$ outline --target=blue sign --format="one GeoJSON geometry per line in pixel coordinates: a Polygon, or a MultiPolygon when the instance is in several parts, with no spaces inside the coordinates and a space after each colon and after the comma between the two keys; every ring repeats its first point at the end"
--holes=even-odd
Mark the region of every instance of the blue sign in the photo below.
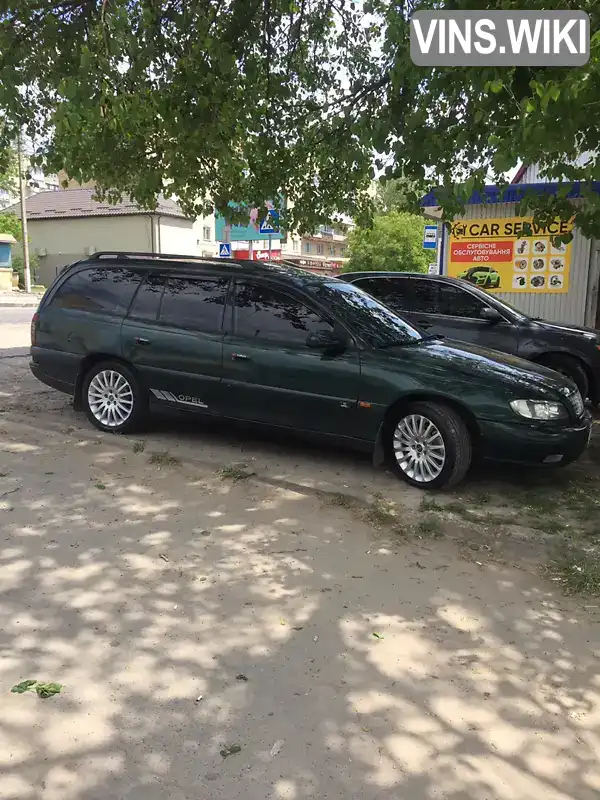
{"type": "MultiPolygon", "coordinates": [[[[275,213],[277,221],[279,218],[279,213],[269,208],[267,203],[267,208],[248,208],[248,213],[249,225],[230,225],[229,236],[225,237],[225,229],[228,224],[223,216],[217,213],[215,215],[215,237],[217,241],[224,241],[226,237],[231,242],[265,240],[269,238],[276,240],[284,238],[280,232],[274,232],[275,228],[271,233],[261,231],[262,226],[260,221],[264,216],[266,210],[268,215],[275,213]]],[[[230,206],[239,208],[240,204],[229,203],[230,206]]]]}
{"type": "Polygon", "coordinates": [[[260,223],[259,233],[264,234],[271,235],[279,231],[279,212],[273,209],[268,211],[267,217],[260,223]]]}
{"type": "Polygon", "coordinates": [[[231,243],[219,243],[219,258],[232,258],[232,250],[231,243]]]}
{"type": "Polygon", "coordinates": [[[437,225],[427,225],[424,227],[423,248],[426,249],[431,249],[433,250],[437,248],[437,243],[438,229],[437,225]]]}

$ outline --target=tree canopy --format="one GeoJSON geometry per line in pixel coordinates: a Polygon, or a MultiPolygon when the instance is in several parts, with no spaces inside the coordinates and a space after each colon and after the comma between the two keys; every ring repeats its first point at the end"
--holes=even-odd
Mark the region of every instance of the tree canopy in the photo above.
{"type": "Polygon", "coordinates": [[[392,271],[425,272],[432,257],[423,247],[424,220],[421,216],[396,211],[386,214],[376,214],[370,228],[357,228],[349,234],[349,260],[344,267],[343,272],[360,271],[392,271]]]}
{"type": "MultiPolygon", "coordinates": [[[[589,203],[576,209],[577,222],[587,232],[600,233],[600,201],[589,185],[600,176],[597,123],[600,100],[600,33],[593,34],[591,59],[584,67],[423,69],[411,63],[409,48],[409,18],[412,11],[427,9],[479,10],[476,0],[246,0],[5,0],[0,11],[0,108],[4,109],[5,139],[22,123],[48,171],[64,170],[77,181],[93,180],[110,199],[126,193],[143,206],[152,207],[159,193],[175,194],[189,214],[206,213],[213,207],[231,217],[230,200],[260,206],[265,199],[289,198],[286,227],[310,230],[342,211],[363,222],[373,209],[368,182],[375,175],[404,179],[413,185],[441,186],[437,196],[449,216],[459,211],[467,195],[490,179],[499,182],[521,162],[539,162],[550,177],[583,183],[589,203]],[[595,153],[586,165],[572,166],[586,150],[595,153]]],[[[590,13],[592,33],[599,27],[599,0],[531,0],[526,9],[579,8],[590,13]]],[[[573,214],[565,193],[533,200],[538,215],[573,214]]],[[[487,9],[523,9],[517,0],[494,0],[487,9]]],[[[406,193],[406,204],[418,208],[419,192],[414,188],[406,193]]]]}

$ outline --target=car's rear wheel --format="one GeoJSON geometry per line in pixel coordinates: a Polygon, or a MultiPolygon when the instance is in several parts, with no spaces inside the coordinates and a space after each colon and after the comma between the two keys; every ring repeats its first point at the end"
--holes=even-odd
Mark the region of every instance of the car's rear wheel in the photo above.
{"type": "Polygon", "coordinates": [[[548,355],[539,359],[539,363],[552,369],[571,379],[577,386],[584,401],[588,397],[589,391],[589,380],[585,369],[579,361],[567,355],[548,355]]]}
{"type": "Polygon", "coordinates": [[[118,362],[102,362],[92,367],[85,377],[82,388],[82,404],[89,419],[94,426],[103,431],[115,433],[123,433],[130,432],[139,428],[146,414],[147,406],[147,398],[132,370],[118,362]]]}
{"type": "Polygon", "coordinates": [[[418,402],[410,405],[397,414],[388,428],[387,449],[395,472],[412,486],[424,489],[449,488],[457,484],[465,477],[472,459],[472,439],[466,424],[457,412],[441,403],[431,402],[418,402]]]}

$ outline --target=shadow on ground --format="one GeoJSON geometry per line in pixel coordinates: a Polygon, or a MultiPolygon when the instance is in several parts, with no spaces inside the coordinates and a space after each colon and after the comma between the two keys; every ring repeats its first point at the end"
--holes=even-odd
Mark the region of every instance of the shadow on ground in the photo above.
{"type": "Polygon", "coordinates": [[[0,683],[3,699],[0,726],[0,796],[5,800],[149,800],[317,798],[493,800],[596,800],[600,787],[600,724],[597,628],[590,615],[523,572],[457,560],[450,544],[419,548],[375,535],[342,509],[322,506],[313,494],[240,481],[232,484],[198,468],[149,465],[147,452],[127,454],[108,441],[31,438],[3,432],[0,444],[0,613],[0,683]],[[11,685],[29,677],[64,683],[63,693],[49,700],[9,693],[11,685]]]}

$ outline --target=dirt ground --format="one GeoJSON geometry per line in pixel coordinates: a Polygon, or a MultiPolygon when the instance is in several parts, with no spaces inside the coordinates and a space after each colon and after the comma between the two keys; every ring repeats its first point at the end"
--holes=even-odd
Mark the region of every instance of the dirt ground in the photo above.
{"type": "Polygon", "coordinates": [[[564,526],[591,540],[595,535],[596,473],[594,459],[545,479],[483,470],[459,493],[426,498],[370,466],[366,457],[189,421],[160,421],[143,437],[109,437],[94,431],[69,407],[69,399],[39,385],[27,371],[25,322],[11,322],[0,308],[0,694],[0,797],[4,800],[284,800],[362,798],[366,800],[596,800],[600,792],[600,681],[598,677],[600,601],[565,597],[558,582],[539,576],[535,553],[564,526]],[[64,688],[49,699],[9,691],[24,679],[60,682],[64,688]]]}

